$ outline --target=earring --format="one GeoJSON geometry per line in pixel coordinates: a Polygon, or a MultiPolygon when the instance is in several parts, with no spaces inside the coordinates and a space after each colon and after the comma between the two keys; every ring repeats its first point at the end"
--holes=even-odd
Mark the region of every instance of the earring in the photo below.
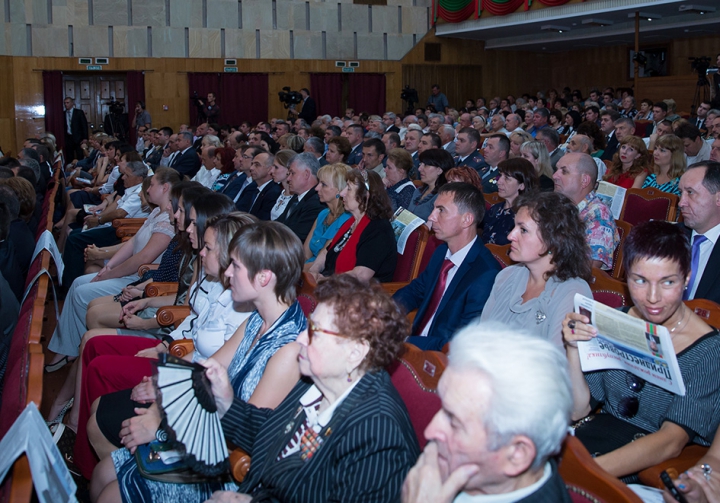
{"type": "Polygon", "coordinates": [[[338,194],[336,194],[335,198],[338,199],[340,198],[340,195],[338,194]]]}
{"type": "Polygon", "coordinates": [[[347,380],[348,383],[351,383],[352,382],[352,378],[350,373],[348,373],[347,380]]]}

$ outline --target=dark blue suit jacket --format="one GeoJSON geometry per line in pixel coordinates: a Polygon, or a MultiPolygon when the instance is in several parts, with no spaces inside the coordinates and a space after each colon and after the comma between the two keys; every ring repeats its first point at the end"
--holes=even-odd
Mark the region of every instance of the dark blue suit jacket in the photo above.
{"type": "MultiPolygon", "coordinates": [[[[482,240],[478,237],[447,288],[430,327],[428,337],[412,336],[406,341],[426,350],[440,350],[454,335],[459,330],[481,315],[494,283],[495,277],[500,270],[498,262],[485,247],[482,240]]],[[[447,245],[443,244],[436,249],[427,267],[420,276],[392,296],[407,312],[418,309],[412,328],[415,334],[428,306],[429,302],[438,279],[440,270],[448,249],[447,245]]]]}
{"type": "Polygon", "coordinates": [[[249,211],[249,213],[261,220],[270,220],[271,211],[274,206],[277,199],[283,190],[282,185],[274,182],[275,181],[270,181],[257,195],[249,211]]]}
{"type": "Polygon", "coordinates": [[[353,149],[351,151],[346,162],[347,165],[353,166],[358,164],[362,159],[362,142],[353,149]]]}
{"type": "Polygon", "coordinates": [[[171,166],[182,175],[185,175],[191,178],[195,176],[199,170],[201,165],[201,161],[195,150],[189,147],[184,153],[176,156],[171,166]]]}

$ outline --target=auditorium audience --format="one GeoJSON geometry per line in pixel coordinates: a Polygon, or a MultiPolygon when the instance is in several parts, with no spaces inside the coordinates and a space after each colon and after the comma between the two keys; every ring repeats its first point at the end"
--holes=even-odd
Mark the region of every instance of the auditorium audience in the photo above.
{"type": "Polygon", "coordinates": [[[641,188],[648,174],[650,167],[651,157],[641,138],[634,136],[628,136],[619,140],[619,146],[618,151],[613,158],[611,166],[609,166],[604,179],[609,182],[627,189],[632,188],[641,188]]]}
{"type": "Polygon", "coordinates": [[[325,165],[318,170],[318,183],[315,188],[318,194],[319,201],[327,206],[318,215],[304,244],[304,252],[306,260],[304,269],[308,271],[320,253],[325,249],[336,235],[341,226],[352,216],[345,208],[345,200],[340,194],[346,187],[347,175],[351,168],[347,165],[338,163],[325,165]]]}
{"type": "Polygon", "coordinates": [[[180,180],[176,172],[169,168],[158,168],[152,180],[149,198],[157,207],[136,234],[122,246],[98,273],[81,276],[74,280],[68,292],[61,316],[47,348],[56,354],[45,367],[47,371],[57,370],[78,356],[78,348],[82,335],[85,331],[85,320],[88,304],[94,298],[116,293],[130,282],[138,280],[137,271],[140,265],[157,262],[175,233],[167,211],[171,210],[170,195],[172,184],[180,180]]]}
{"type": "Polygon", "coordinates": [[[282,215],[293,196],[290,190],[287,182],[288,166],[291,161],[297,154],[295,151],[287,149],[279,151],[275,156],[273,165],[270,170],[270,174],[274,182],[282,185],[282,191],[276,200],[270,214],[270,220],[277,220],[282,215]]]}
{"type": "Polygon", "coordinates": [[[411,155],[405,149],[395,148],[388,151],[385,173],[384,183],[394,211],[400,208],[408,208],[415,193],[415,187],[413,183],[409,178],[409,174],[413,167],[413,163],[411,155]]]}
{"type": "Polygon", "coordinates": [[[666,327],[672,342],[672,347],[658,349],[664,352],[675,351],[687,392],[682,396],[659,387],[623,370],[604,370],[582,373],[577,343],[594,338],[598,333],[585,315],[573,313],[570,307],[563,323],[563,333],[573,387],[574,404],[572,417],[576,422],[575,435],[595,457],[595,461],[607,472],[628,482],[636,481],[639,471],[677,456],[688,443],[708,446],[713,440],[720,418],[715,412],[720,404],[720,340],[716,329],[712,328],[683,303],[683,292],[691,274],[690,247],[681,229],[669,222],[652,221],[637,224],[624,240],[623,258],[633,307],[622,309],[631,316],[666,327]],[[600,413],[593,413],[600,406],[600,413]]]}
{"type": "Polygon", "coordinates": [[[442,149],[429,149],[420,153],[418,157],[420,163],[418,170],[420,175],[420,179],[424,184],[423,189],[416,188],[412,200],[407,209],[412,213],[425,220],[428,218],[434,207],[434,203],[439,189],[446,183],[445,174],[448,170],[454,167],[454,163],[451,155],[446,151],[442,149]]]}
{"type": "Polygon", "coordinates": [[[447,367],[440,378],[438,392],[442,405],[426,429],[425,434],[429,441],[422,455],[403,484],[402,503],[481,501],[571,503],[564,481],[560,477],[554,456],[559,452],[566,433],[572,407],[572,393],[565,360],[555,346],[537,337],[532,329],[520,330],[504,324],[483,322],[473,324],[461,330],[451,342],[447,367]]]}
{"type": "Polygon", "coordinates": [[[367,181],[359,170],[349,170],[346,175],[346,185],[339,195],[343,200],[345,208],[352,216],[342,225],[326,247],[321,250],[308,271],[316,277],[347,273],[366,281],[375,278],[381,282],[388,282],[392,280],[397,260],[397,250],[394,233],[390,220],[393,214],[392,207],[380,175],[371,171],[365,173],[367,181]]]}
{"type": "Polygon", "coordinates": [[[327,205],[320,202],[318,194],[314,187],[318,184],[317,175],[320,165],[313,154],[303,153],[294,157],[288,166],[287,184],[293,195],[283,213],[276,220],[290,228],[303,243],[305,241],[318,215],[327,205]]]}
{"type": "Polygon", "coordinates": [[[650,168],[650,172],[643,183],[642,188],[653,188],[679,196],[681,195],[679,187],[680,176],[685,172],[686,166],[683,143],[681,139],[674,135],[667,135],[658,138],[653,154],[653,163],[650,168]]]}
{"type": "MultiPolygon", "coordinates": [[[[125,450],[118,451],[96,471],[91,492],[95,495],[116,477],[121,483],[120,491],[138,501],[152,497],[173,498],[184,493],[186,499],[207,499],[214,490],[237,491],[286,500],[305,493],[308,500],[366,501],[370,497],[388,501],[398,498],[403,479],[419,453],[412,427],[403,404],[384,369],[400,351],[407,322],[388,296],[377,286],[367,286],[353,277],[333,277],[317,287],[318,304],[304,332],[304,317],[300,311],[293,330],[303,330],[292,347],[299,347],[299,370],[309,380],[301,380],[288,394],[270,404],[255,403],[231,384],[225,369],[214,357],[207,361],[208,375],[228,440],[252,453],[252,467],[239,487],[234,482],[193,485],[159,484],[139,476],[134,458],[125,450]],[[296,464],[302,455],[301,442],[292,439],[279,454],[275,448],[278,435],[287,425],[299,432],[297,438],[310,431],[325,438],[323,447],[304,457],[305,463],[296,464]],[[368,441],[378,446],[367,450],[368,441]],[[323,485],[328,476],[334,481],[323,485]]],[[[299,275],[302,254],[299,241],[292,242],[292,259],[301,259],[292,270],[294,274],[285,281],[289,296],[299,275]]],[[[242,252],[231,246],[232,263],[245,257],[235,257],[242,252]]],[[[274,394],[285,395],[289,380],[274,394]]],[[[105,491],[117,491],[117,485],[109,485],[105,491]]],[[[248,322],[249,326],[259,317],[256,313],[248,322]]],[[[261,291],[275,286],[273,281],[261,291]]],[[[250,231],[242,231],[240,239],[250,231]]]]}
{"type": "Polygon", "coordinates": [[[499,164],[498,196],[505,199],[492,206],[486,213],[483,221],[482,240],[485,244],[505,245],[509,243],[507,236],[515,225],[515,213],[512,207],[518,196],[525,194],[532,194],[538,191],[538,181],[535,169],[530,162],[525,159],[514,158],[503,161],[499,164]]]}
{"type": "Polygon", "coordinates": [[[485,214],[485,205],[482,193],[478,188],[466,183],[448,183],[439,189],[429,221],[433,226],[435,238],[443,242],[434,252],[425,270],[408,285],[396,292],[393,297],[406,312],[418,310],[414,319],[409,342],[423,349],[440,350],[453,336],[457,330],[468,324],[482,313],[493,282],[500,266],[478,237],[477,229],[485,214]]]}
{"type": "Polygon", "coordinates": [[[597,166],[591,157],[586,154],[572,153],[564,155],[558,163],[558,169],[553,176],[555,184],[555,191],[567,197],[577,205],[581,221],[586,225],[586,239],[590,249],[592,266],[607,270],[611,269],[613,264],[613,253],[619,241],[619,237],[611,211],[597,195],[594,191],[597,177],[597,166]]]}
{"type": "Polygon", "coordinates": [[[551,166],[549,154],[545,144],[537,140],[531,140],[523,144],[520,149],[520,157],[530,162],[534,169],[537,177],[539,190],[544,191],[552,191],[554,187],[554,183],[552,178],[554,173],[553,167],[551,166]]]}
{"type": "Polygon", "coordinates": [[[509,257],[518,264],[507,267],[499,272],[481,316],[481,321],[498,321],[520,329],[528,330],[537,336],[549,341],[561,350],[562,346],[561,324],[566,313],[573,308],[574,295],[578,293],[590,297],[591,292],[587,282],[591,276],[590,254],[585,238],[585,231],[576,205],[562,194],[541,192],[521,196],[515,204],[515,226],[507,237],[511,244],[509,257]]]}

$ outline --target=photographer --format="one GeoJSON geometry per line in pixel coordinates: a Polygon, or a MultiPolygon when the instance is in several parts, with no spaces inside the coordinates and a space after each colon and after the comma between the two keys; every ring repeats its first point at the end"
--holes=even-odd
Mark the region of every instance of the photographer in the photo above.
{"type": "Polygon", "coordinates": [[[288,114],[304,120],[310,125],[317,118],[316,105],[314,99],[310,95],[308,88],[304,88],[299,91],[302,97],[302,106],[300,112],[298,112],[292,107],[288,110],[288,114]]]}
{"type": "Polygon", "coordinates": [[[139,131],[140,128],[144,127],[149,130],[152,127],[151,122],[151,117],[149,113],[146,109],[145,105],[143,101],[138,101],[135,106],[135,114],[133,117],[131,126],[135,130],[138,137],[140,136],[139,131]]]}
{"type": "Polygon", "coordinates": [[[200,106],[205,116],[206,122],[211,123],[219,123],[220,107],[215,103],[216,97],[214,92],[209,92],[207,96],[207,104],[201,100],[197,100],[197,102],[200,106]]]}

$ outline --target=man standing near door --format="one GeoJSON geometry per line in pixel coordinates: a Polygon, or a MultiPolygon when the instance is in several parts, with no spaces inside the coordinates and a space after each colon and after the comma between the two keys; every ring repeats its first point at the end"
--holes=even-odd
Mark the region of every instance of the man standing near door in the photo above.
{"type": "Polygon", "coordinates": [[[86,117],[82,110],[74,108],[74,98],[66,97],[64,101],[65,112],[64,116],[65,142],[64,151],[65,149],[65,162],[68,163],[75,159],[81,160],[84,157],[81,146],[82,141],[88,139],[88,125],[86,117]]]}

